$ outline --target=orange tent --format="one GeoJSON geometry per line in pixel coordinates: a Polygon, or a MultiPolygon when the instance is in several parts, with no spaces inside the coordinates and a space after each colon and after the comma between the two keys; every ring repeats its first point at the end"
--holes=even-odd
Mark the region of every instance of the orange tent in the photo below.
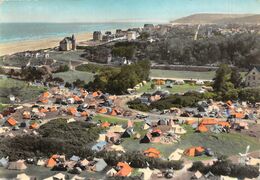
{"type": "Polygon", "coordinates": [[[202,121],[200,123],[200,125],[214,125],[218,123],[218,121],[213,118],[206,118],[202,119],[202,121]]]}
{"type": "Polygon", "coordinates": [[[97,92],[93,92],[92,96],[95,97],[99,96],[99,93],[97,92]]]}
{"type": "Polygon", "coordinates": [[[17,123],[17,122],[13,117],[9,117],[7,120],[7,121],[11,126],[15,126],[17,123]]]}
{"type": "Polygon", "coordinates": [[[50,110],[48,111],[52,112],[56,112],[57,110],[58,109],[54,106],[48,109],[50,110]]]}
{"type": "Polygon", "coordinates": [[[81,116],[86,117],[88,116],[88,113],[86,111],[82,111],[84,112],[81,112],[81,116]]]}
{"type": "Polygon", "coordinates": [[[57,158],[53,158],[51,157],[47,162],[46,167],[51,168],[52,168],[57,164],[55,159],[57,158]]]}
{"type": "Polygon", "coordinates": [[[242,113],[233,113],[235,114],[231,114],[235,116],[235,118],[240,118],[241,119],[245,117],[246,116],[242,113]]]}
{"type": "Polygon", "coordinates": [[[155,84],[158,85],[164,85],[166,83],[164,82],[166,81],[162,80],[159,79],[155,81],[155,84]]]}
{"type": "Polygon", "coordinates": [[[31,115],[29,111],[24,111],[23,114],[23,119],[30,119],[31,117],[31,115]]]}
{"type": "Polygon", "coordinates": [[[106,120],[106,122],[104,122],[101,124],[101,128],[102,127],[106,128],[110,126],[110,122],[109,124],[106,120]]]}
{"type": "Polygon", "coordinates": [[[127,127],[129,128],[133,127],[133,121],[129,120],[128,121],[127,127]]]}
{"type": "Polygon", "coordinates": [[[189,125],[196,123],[195,122],[195,120],[193,119],[189,119],[191,120],[186,120],[185,123],[189,125]]]}
{"type": "Polygon", "coordinates": [[[198,126],[197,132],[198,131],[202,133],[205,132],[208,132],[208,128],[206,126],[202,125],[198,126]]]}
{"type": "Polygon", "coordinates": [[[81,101],[81,98],[75,95],[74,94],[73,98],[76,102],[79,101],[81,101]]]}
{"type": "Polygon", "coordinates": [[[199,146],[197,147],[192,147],[185,150],[184,153],[186,156],[190,156],[193,157],[199,155],[205,151],[205,149],[203,147],[199,146]]]}
{"type": "Polygon", "coordinates": [[[101,108],[98,112],[98,113],[102,113],[103,114],[107,113],[107,109],[105,108],[101,108]]]}
{"type": "Polygon", "coordinates": [[[222,126],[223,127],[228,126],[226,127],[231,127],[230,123],[224,121],[220,121],[219,123],[218,121],[218,125],[222,126]]]}
{"type": "Polygon", "coordinates": [[[144,155],[149,156],[147,157],[158,158],[160,157],[160,151],[155,148],[148,148],[148,149],[144,151],[144,155]]]}
{"type": "Polygon", "coordinates": [[[77,113],[77,109],[74,107],[69,107],[67,110],[68,114],[71,115],[75,115],[77,113]]]}
{"type": "Polygon", "coordinates": [[[47,92],[42,93],[41,97],[46,98],[48,98],[50,95],[50,93],[46,91],[47,92]]]}
{"type": "Polygon", "coordinates": [[[120,169],[117,173],[116,175],[118,176],[122,176],[125,177],[130,175],[132,171],[132,169],[129,165],[128,163],[119,162],[117,165],[117,167],[121,168],[120,169]]]}
{"type": "Polygon", "coordinates": [[[44,108],[39,108],[39,112],[44,113],[48,112],[48,110],[44,108]]]}
{"type": "Polygon", "coordinates": [[[229,106],[233,105],[232,104],[232,101],[229,100],[225,103],[229,106]]]}
{"type": "Polygon", "coordinates": [[[42,103],[47,104],[49,100],[46,98],[41,98],[43,97],[39,98],[39,101],[42,103]]]}
{"type": "Polygon", "coordinates": [[[37,123],[33,123],[30,125],[30,129],[37,129],[39,127],[37,123]]]}
{"type": "Polygon", "coordinates": [[[114,116],[118,115],[117,114],[116,110],[113,109],[110,115],[114,116]]]}

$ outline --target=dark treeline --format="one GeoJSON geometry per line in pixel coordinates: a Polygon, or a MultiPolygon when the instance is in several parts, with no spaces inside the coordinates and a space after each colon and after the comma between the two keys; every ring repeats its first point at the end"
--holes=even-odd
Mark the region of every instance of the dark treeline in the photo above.
{"type": "Polygon", "coordinates": [[[221,36],[215,36],[208,38],[199,39],[195,41],[190,37],[185,38],[185,37],[180,38],[175,36],[169,38],[164,41],[152,44],[150,50],[146,53],[155,52],[157,49],[157,56],[150,56],[151,60],[157,61],[158,57],[161,63],[178,64],[196,65],[217,64],[225,63],[226,64],[231,64],[243,68],[248,68],[250,65],[260,63],[259,60],[260,53],[259,49],[260,45],[258,41],[259,41],[259,36],[254,34],[248,34],[238,34],[231,36],[227,37],[221,36]]]}

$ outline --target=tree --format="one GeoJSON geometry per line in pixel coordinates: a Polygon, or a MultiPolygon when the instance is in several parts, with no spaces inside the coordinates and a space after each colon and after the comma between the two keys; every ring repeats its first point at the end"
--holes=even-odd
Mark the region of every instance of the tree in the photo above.
{"type": "Polygon", "coordinates": [[[233,82],[233,84],[235,88],[239,88],[242,82],[242,78],[240,73],[239,72],[238,68],[233,68],[231,72],[230,80],[232,84],[233,82]]]}
{"type": "Polygon", "coordinates": [[[153,82],[150,87],[151,89],[155,89],[156,86],[153,82]]]}
{"type": "Polygon", "coordinates": [[[214,82],[213,87],[216,92],[225,93],[223,92],[227,91],[227,84],[229,77],[230,69],[227,64],[221,64],[217,71],[216,70],[216,75],[214,79],[214,82]]]}

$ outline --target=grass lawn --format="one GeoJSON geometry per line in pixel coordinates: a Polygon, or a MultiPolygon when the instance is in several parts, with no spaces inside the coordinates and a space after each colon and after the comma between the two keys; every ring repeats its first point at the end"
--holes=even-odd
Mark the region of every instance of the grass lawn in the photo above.
{"type": "Polygon", "coordinates": [[[85,72],[79,71],[68,71],[66,72],[62,72],[53,74],[53,77],[59,77],[61,78],[66,82],[72,83],[73,82],[77,79],[84,80],[87,84],[90,80],[91,82],[94,78],[92,73],[85,72]]]}
{"type": "MultiPolygon", "coordinates": [[[[94,118],[94,120],[100,120],[102,122],[106,122],[119,124],[125,126],[127,125],[128,119],[121,118],[109,116],[103,115],[96,115],[94,118]]],[[[142,129],[143,123],[142,121],[135,121],[134,124],[134,131],[140,133],[140,135],[145,135],[146,133],[147,132],[142,129]]]]}
{"type": "Polygon", "coordinates": [[[190,71],[181,71],[169,70],[151,69],[150,74],[151,77],[156,77],[171,78],[175,78],[192,79],[198,79],[211,80],[213,79],[215,75],[215,71],[200,72],[190,71]]]}
{"type": "Polygon", "coordinates": [[[45,88],[42,87],[30,86],[27,82],[13,79],[9,78],[5,79],[0,79],[0,103],[7,104],[5,103],[9,103],[9,98],[7,97],[11,94],[17,97],[22,101],[27,100],[31,100],[35,98],[41,94],[44,90],[45,92],[45,88]]]}
{"type": "MultiPolygon", "coordinates": [[[[175,93],[183,93],[188,91],[192,91],[199,90],[202,86],[197,85],[185,84],[183,85],[173,85],[173,87],[172,88],[168,88],[164,85],[161,86],[162,91],[163,90],[165,90],[169,91],[169,92],[174,94],[175,93]]],[[[148,92],[152,92],[157,90],[155,89],[151,89],[151,86],[152,82],[148,82],[148,83],[144,85],[144,86],[137,90],[138,93],[148,92]]]]}
{"type": "Polygon", "coordinates": [[[82,54],[84,54],[84,50],[78,50],[76,51],[59,51],[49,52],[50,59],[51,58],[52,58],[59,61],[70,61],[77,60],[86,61],[86,59],[81,57],[82,54]]]}
{"type": "MultiPolygon", "coordinates": [[[[140,144],[139,140],[135,140],[131,138],[126,139],[122,144],[124,148],[128,151],[132,151],[137,150],[143,151],[150,147],[154,147],[161,151],[163,157],[167,158],[172,152],[178,148],[184,149],[188,148],[192,146],[202,146],[210,148],[216,153],[227,155],[235,155],[241,152],[245,151],[247,145],[250,145],[251,151],[254,151],[260,149],[260,144],[256,138],[249,137],[239,133],[222,133],[218,134],[208,133],[194,133],[194,130],[189,126],[183,126],[188,132],[180,138],[182,139],[177,143],[169,145],[159,144],[158,143],[140,144]]],[[[206,156],[202,156],[200,157],[193,157],[195,158],[188,157],[188,159],[193,160],[204,160],[210,158],[206,156]]]]}
{"type": "Polygon", "coordinates": [[[8,107],[8,105],[6,105],[0,104],[0,112],[2,112],[4,108],[8,107]]]}

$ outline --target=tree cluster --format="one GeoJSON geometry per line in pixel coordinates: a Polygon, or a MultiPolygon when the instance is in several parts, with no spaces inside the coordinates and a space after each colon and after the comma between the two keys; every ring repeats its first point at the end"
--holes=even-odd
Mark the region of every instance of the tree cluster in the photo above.
{"type": "Polygon", "coordinates": [[[106,70],[96,75],[93,82],[91,82],[85,86],[88,90],[99,90],[113,94],[123,94],[127,93],[127,88],[132,88],[139,83],[145,80],[148,80],[150,71],[150,62],[146,60],[142,60],[144,61],[139,61],[136,63],[129,65],[122,66],[120,70],[116,69],[114,69],[106,70]]]}

